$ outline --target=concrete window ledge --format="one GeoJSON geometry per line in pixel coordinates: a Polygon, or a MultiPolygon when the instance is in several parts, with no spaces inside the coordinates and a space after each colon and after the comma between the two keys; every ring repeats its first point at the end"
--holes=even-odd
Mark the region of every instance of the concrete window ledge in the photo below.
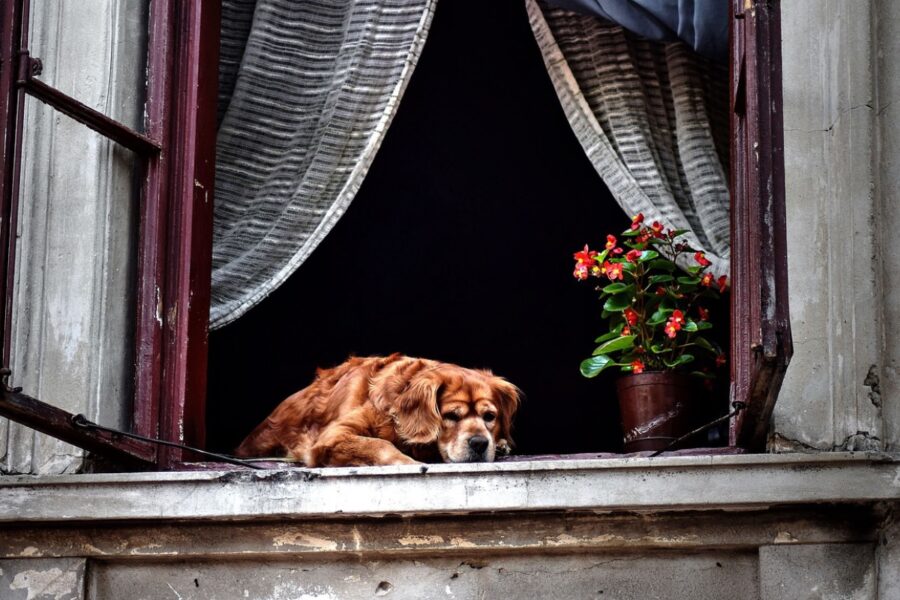
{"type": "Polygon", "coordinates": [[[900,598],[900,528],[893,519],[900,496],[900,456],[857,453],[709,456],[542,461],[473,465],[344,469],[0,477],[0,597],[27,600],[101,600],[127,598],[256,598],[261,600],[363,598],[532,598],[705,599],[900,598]]]}
{"type": "Polygon", "coordinates": [[[891,502],[900,499],[900,456],[877,453],[826,453],[814,454],[709,456],[575,460],[482,464],[322,469],[0,477],[0,523],[31,524],[80,521],[265,520],[398,516],[423,517],[461,514],[533,512],[537,511],[644,512],[763,509],[773,506],[891,502]]]}

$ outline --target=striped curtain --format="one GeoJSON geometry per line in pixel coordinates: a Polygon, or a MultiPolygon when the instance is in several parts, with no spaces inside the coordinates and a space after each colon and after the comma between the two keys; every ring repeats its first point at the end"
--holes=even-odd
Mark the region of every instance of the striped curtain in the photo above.
{"type": "Polygon", "coordinates": [[[729,227],[727,69],[697,55],[681,42],[661,43],[641,39],[609,21],[539,4],[537,0],[526,0],[530,23],[563,108],[579,142],[621,207],[629,216],[642,212],[648,221],[657,220],[675,228],[689,230],[686,236],[693,246],[705,250],[716,275],[729,273],[729,227]]]}
{"type": "Polygon", "coordinates": [[[217,328],[229,323],[258,303],[293,273],[323,239],[351,203],[381,143],[421,51],[431,21],[436,0],[224,0],[223,7],[217,164],[210,327],[217,328]]]}

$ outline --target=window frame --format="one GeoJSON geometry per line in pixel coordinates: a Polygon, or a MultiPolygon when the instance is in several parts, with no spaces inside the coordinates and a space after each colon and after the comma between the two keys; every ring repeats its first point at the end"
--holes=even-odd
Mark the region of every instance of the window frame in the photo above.
{"type": "MultiPolygon", "coordinates": [[[[144,137],[159,150],[136,149],[144,164],[140,212],[135,340],[134,434],[204,447],[208,317],[210,298],[217,80],[203,73],[217,73],[221,8],[216,0],[153,0],[150,4],[146,120],[144,137]]],[[[731,204],[732,216],[731,401],[744,407],[730,422],[729,448],[763,449],[770,417],[791,353],[787,284],[779,0],[731,0],[731,204]]],[[[15,249],[14,238],[24,93],[34,95],[114,140],[115,126],[90,121],[90,109],[73,107],[74,99],[64,97],[54,104],[27,71],[27,21],[29,0],[17,0],[3,4],[0,31],[0,108],[2,176],[0,185],[0,274],[4,365],[9,365],[11,302],[15,249]]],[[[69,414],[1,385],[0,413],[69,442],[141,468],[173,469],[190,467],[187,452],[73,426],[69,414]]]]}
{"type": "MultiPolygon", "coordinates": [[[[207,326],[210,288],[212,218],[215,142],[215,110],[205,110],[216,103],[217,79],[202,74],[217,73],[220,3],[214,0],[153,0],[149,2],[145,133],[135,132],[38,80],[41,62],[28,54],[29,0],[15,0],[2,5],[0,29],[0,117],[3,176],[0,180],[0,259],[3,366],[9,363],[16,224],[25,94],[31,95],[105,136],[133,150],[141,164],[136,297],[134,397],[133,433],[202,447],[204,440],[207,326]]],[[[145,467],[171,469],[184,460],[182,451],[135,440],[125,441],[108,434],[74,427],[69,414],[4,386],[3,414],[65,441],[145,467]]]]}

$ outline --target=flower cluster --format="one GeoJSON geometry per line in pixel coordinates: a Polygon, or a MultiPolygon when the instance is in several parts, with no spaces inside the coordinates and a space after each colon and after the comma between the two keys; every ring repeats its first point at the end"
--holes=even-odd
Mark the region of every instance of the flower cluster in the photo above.
{"type": "MultiPolygon", "coordinates": [[[[645,225],[643,213],[633,217],[630,228],[620,234],[622,241],[613,235],[607,235],[604,251],[594,251],[587,245],[574,255],[575,263],[574,275],[577,280],[586,280],[592,277],[609,283],[597,287],[603,302],[603,316],[610,318],[610,331],[594,340],[599,344],[591,357],[581,363],[581,373],[587,377],[594,377],[608,367],[619,366],[622,371],[636,373],[687,368],[698,360],[696,353],[700,351],[720,366],[725,365],[725,356],[720,348],[701,333],[712,328],[710,312],[704,302],[717,299],[728,287],[727,276],[717,277],[707,270],[713,263],[701,252],[680,239],[686,231],[668,229],[658,222],[645,225]],[[689,264],[681,274],[675,264],[683,256],[689,264]]],[[[709,377],[708,372],[694,370],[696,374],[709,377]]]]}

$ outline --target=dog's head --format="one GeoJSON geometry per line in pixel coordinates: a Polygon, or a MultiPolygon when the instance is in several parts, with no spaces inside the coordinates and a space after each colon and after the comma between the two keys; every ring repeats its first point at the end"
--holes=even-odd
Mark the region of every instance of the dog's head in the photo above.
{"type": "Polygon", "coordinates": [[[520,392],[514,385],[488,371],[468,369],[445,363],[436,363],[394,380],[386,393],[378,395],[377,405],[393,418],[398,435],[403,442],[416,445],[435,444],[443,462],[492,462],[496,455],[509,452],[512,443],[511,436],[512,420],[519,403],[520,392]]]}

